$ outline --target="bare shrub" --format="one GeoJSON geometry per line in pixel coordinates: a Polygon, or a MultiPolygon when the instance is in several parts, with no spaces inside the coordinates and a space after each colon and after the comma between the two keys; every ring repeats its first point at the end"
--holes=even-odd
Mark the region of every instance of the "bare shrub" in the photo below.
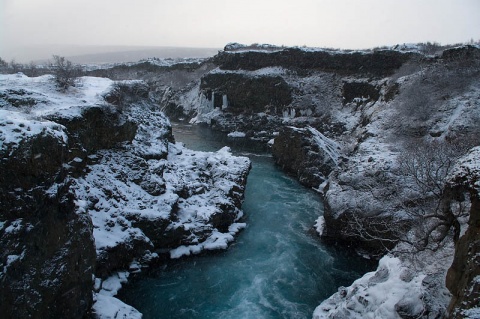
{"type": "Polygon", "coordinates": [[[123,111],[126,106],[132,103],[138,102],[143,99],[148,99],[150,90],[148,84],[142,81],[126,82],[119,81],[114,83],[111,91],[104,95],[104,99],[108,102],[116,106],[118,110],[123,111]]]}
{"type": "Polygon", "coordinates": [[[344,235],[370,242],[372,247],[380,248],[383,252],[392,250],[398,243],[402,243],[401,248],[396,248],[394,252],[412,256],[422,251],[436,251],[446,243],[446,238],[452,238],[456,241],[459,237],[461,221],[469,215],[470,202],[467,200],[469,195],[452,193],[452,189],[446,186],[446,180],[457,160],[462,156],[477,142],[463,137],[445,141],[424,141],[420,139],[412,139],[406,142],[405,150],[397,157],[397,169],[381,171],[368,175],[357,181],[348,181],[354,183],[356,189],[362,190],[359,198],[349,211],[346,227],[342,231],[344,235]]]}
{"type": "Polygon", "coordinates": [[[444,49],[440,43],[434,42],[425,42],[427,43],[422,43],[420,44],[420,48],[421,52],[427,55],[434,55],[442,52],[444,49]]]}
{"type": "Polygon", "coordinates": [[[30,62],[29,64],[25,66],[24,72],[27,76],[31,77],[34,77],[39,75],[39,71],[37,66],[34,62],[30,62]]]}
{"type": "Polygon", "coordinates": [[[6,73],[8,67],[8,63],[0,57],[0,72],[2,73],[6,73]]]}
{"type": "Polygon", "coordinates": [[[70,61],[65,59],[66,58],[57,55],[53,55],[53,61],[50,66],[54,73],[54,81],[56,85],[59,89],[63,91],[67,90],[70,86],[76,86],[78,83],[78,78],[81,74],[81,69],[70,61]]]}
{"type": "Polygon", "coordinates": [[[8,65],[9,71],[9,73],[17,73],[21,71],[23,67],[23,65],[19,63],[16,62],[15,59],[12,59],[8,65]]]}
{"type": "Polygon", "coordinates": [[[473,145],[467,141],[456,139],[449,141],[433,141],[429,142],[412,140],[407,144],[406,149],[398,158],[398,163],[405,185],[409,185],[409,189],[401,199],[401,206],[412,221],[414,226],[413,231],[402,236],[401,240],[410,244],[416,251],[438,249],[442,244],[445,238],[450,234],[453,228],[453,238],[457,240],[460,232],[460,220],[468,215],[468,210],[463,197],[459,195],[446,194],[445,182],[456,161],[473,145]]]}

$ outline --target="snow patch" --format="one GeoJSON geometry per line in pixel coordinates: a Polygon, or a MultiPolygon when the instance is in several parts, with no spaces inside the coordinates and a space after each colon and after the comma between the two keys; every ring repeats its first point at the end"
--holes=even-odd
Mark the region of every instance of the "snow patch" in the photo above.
{"type": "Polygon", "coordinates": [[[111,296],[100,294],[94,294],[94,303],[92,309],[96,319],[122,319],[126,318],[133,319],[141,319],[142,315],[139,311],[116,298],[111,296]]]}
{"type": "Polygon", "coordinates": [[[142,314],[134,308],[126,304],[114,297],[118,292],[122,286],[122,284],[126,283],[129,276],[129,272],[118,272],[102,282],[100,278],[95,278],[95,285],[97,288],[102,287],[98,293],[94,293],[94,303],[92,307],[94,314],[97,319],[120,319],[127,318],[138,319],[142,318],[142,314]]]}
{"type": "Polygon", "coordinates": [[[314,226],[316,230],[320,237],[321,236],[322,236],[324,231],[325,223],[325,221],[324,216],[320,216],[316,221],[314,225],[314,226]]]}
{"type": "Polygon", "coordinates": [[[383,318],[400,318],[397,310],[401,307],[408,308],[412,315],[419,315],[423,312],[422,293],[424,289],[421,282],[425,278],[425,274],[411,274],[411,271],[403,265],[400,259],[394,257],[386,256],[379,261],[379,265],[377,271],[368,273],[356,281],[348,288],[340,287],[338,292],[323,302],[314,310],[313,319],[331,318],[341,316],[344,318],[366,319],[383,318]]]}
{"type": "Polygon", "coordinates": [[[461,179],[465,183],[473,185],[477,191],[478,194],[480,194],[480,146],[478,146],[473,148],[464,156],[458,160],[452,171],[447,178],[447,183],[456,184],[455,180],[461,179]]]}
{"type": "Polygon", "coordinates": [[[211,235],[202,243],[197,245],[181,246],[177,248],[170,251],[170,257],[173,259],[177,259],[185,256],[189,256],[193,254],[197,254],[205,250],[211,250],[226,249],[228,248],[228,244],[234,240],[234,236],[242,229],[246,227],[246,223],[235,223],[229,226],[229,233],[222,233],[218,231],[213,231],[211,235]]]}
{"type": "Polygon", "coordinates": [[[246,134],[244,132],[234,131],[235,132],[228,133],[228,135],[226,136],[233,138],[245,138],[246,134]]]}
{"type": "Polygon", "coordinates": [[[33,119],[31,115],[29,115],[15,111],[4,110],[0,110],[0,150],[8,149],[11,151],[17,148],[21,143],[23,141],[37,135],[45,136],[49,135],[54,137],[65,144],[69,141],[68,140],[65,127],[54,122],[48,121],[42,121],[33,119]]]}

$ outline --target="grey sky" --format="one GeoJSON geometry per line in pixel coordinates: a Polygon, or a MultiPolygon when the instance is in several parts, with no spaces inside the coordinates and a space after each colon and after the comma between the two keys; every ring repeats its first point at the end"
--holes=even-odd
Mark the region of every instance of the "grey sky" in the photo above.
{"type": "Polygon", "coordinates": [[[223,47],[227,42],[254,43],[270,43],[280,45],[299,45],[348,48],[363,48],[400,43],[434,41],[446,44],[480,39],[480,0],[0,0],[0,55],[9,58],[11,53],[23,46],[60,44],[93,45],[179,46],[188,47],[223,47]]]}

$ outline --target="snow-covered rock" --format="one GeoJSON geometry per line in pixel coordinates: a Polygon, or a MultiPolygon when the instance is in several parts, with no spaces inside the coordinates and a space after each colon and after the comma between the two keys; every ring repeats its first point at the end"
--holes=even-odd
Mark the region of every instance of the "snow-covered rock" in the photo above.
{"type": "Polygon", "coordinates": [[[185,248],[191,253],[215,249],[226,249],[236,233],[243,228],[241,205],[250,163],[249,158],[233,156],[227,147],[215,152],[194,152],[174,142],[169,121],[151,100],[147,85],[140,81],[124,81],[116,84],[112,80],[87,77],[81,78],[81,85],[62,93],[55,90],[51,76],[31,78],[20,75],[1,75],[0,80],[0,120],[1,188],[0,239],[3,249],[0,255],[0,277],[4,279],[0,287],[1,302],[0,307],[7,317],[24,316],[28,313],[43,317],[53,314],[64,317],[82,318],[94,302],[93,309],[97,318],[141,318],[140,313],[113,297],[128,276],[117,274],[121,280],[109,277],[114,271],[127,270],[138,272],[162,253],[177,258],[187,253],[180,253],[185,248]],[[92,300],[93,273],[102,284],[92,300]],[[32,294],[25,294],[18,288],[29,284],[32,294]]]}
{"type": "Polygon", "coordinates": [[[443,287],[442,277],[429,275],[421,271],[415,271],[413,265],[398,258],[390,256],[386,256],[380,259],[377,270],[366,274],[348,287],[340,287],[337,292],[319,305],[314,311],[313,318],[319,319],[347,318],[352,319],[372,319],[389,318],[393,319],[408,318],[440,318],[445,310],[445,304],[450,298],[448,291],[443,287]]]}

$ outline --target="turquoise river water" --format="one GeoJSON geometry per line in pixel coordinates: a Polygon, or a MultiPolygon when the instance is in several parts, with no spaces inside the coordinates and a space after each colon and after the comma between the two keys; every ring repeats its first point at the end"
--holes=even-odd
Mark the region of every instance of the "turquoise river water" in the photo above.
{"type": "Polygon", "coordinates": [[[258,145],[243,139],[229,139],[224,134],[216,133],[204,127],[174,124],[175,139],[184,143],[191,149],[206,151],[214,151],[226,145],[230,146],[234,154],[248,156],[252,161],[252,169],[249,175],[243,208],[247,225],[227,251],[178,260],[167,261],[164,266],[133,279],[121,292],[120,298],[143,313],[145,319],[174,318],[311,318],[314,309],[323,300],[336,291],[339,286],[351,284],[358,277],[375,267],[372,263],[341,249],[324,245],[312,229],[315,221],[322,213],[322,203],[318,194],[302,186],[277,168],[268,152],[258,145]]]}

